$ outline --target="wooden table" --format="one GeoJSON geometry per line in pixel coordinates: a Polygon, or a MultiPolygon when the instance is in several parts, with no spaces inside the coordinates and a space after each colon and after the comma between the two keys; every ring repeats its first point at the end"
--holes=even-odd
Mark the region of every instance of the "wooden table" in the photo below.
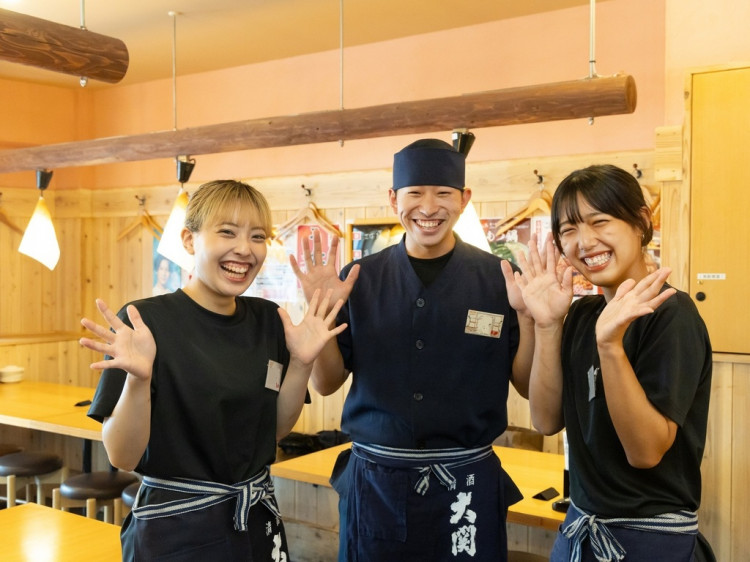
{"type": "Polygon", "coordinates": [[[96,389],[51,383],[25,380],[17,383],[0,383],[0,423],[8,425],[94,440],[101,441],[101,424],[87,417],[88,406],[76,406],[76,403],[92,399],[96,389]]]}
{"type": "MultiPolygon", "coordinates": [[[[554,511],[551,507],[553,501],[561,499],[561,495],[549,501],[534,499],[533,495],[552,486],[562,493],[564,462],[563,455],[503,447],[494,447],[496,453],[500,458],[504,468],[522,492],[524,499],[509,507],[507,522],[543,528],[555,532],[566,514],[554,511]]],[[[329,480],[337,455],[351,444],[344,444],[313,453],[275,463],[271,467],[271,474],[276,477],[323,486],[330,487],[329,480]]]]}
{"type": "Polygon", "coordinates": [[[93,398],[95,389],[90,388],[27,380],[16,383],[0,383],[0,424],[42,431],[84,439],[83,468],[85,472],[91,471],[91,441],[102,441],[101,424],[87,417],[88,405],[76,406],[78,402],[89,401],[93,398]]]}
{"type": "Polygon", "coordinates": [[[31,503],[6,509],[0,510],[0,558],[6,562],[37,561],[54,562],[79,562],[83,560],[94,560],[98,562],[121,561],[120,527],[74,514],[31,503]]]}

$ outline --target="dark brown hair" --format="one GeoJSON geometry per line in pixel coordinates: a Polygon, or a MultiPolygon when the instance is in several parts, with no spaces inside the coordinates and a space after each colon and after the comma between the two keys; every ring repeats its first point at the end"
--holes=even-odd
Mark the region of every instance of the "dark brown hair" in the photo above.
{"type": "Polygon", "coordinates": [[[578,194],[596,210],[624,221],[643,233],[641,244],[643,248],[651,241],[653,234],[653,226],[650,219],[650,211],[636,177],[615,165],[605,165],[594,165],[572,172],[560,183],[554,195],[551,208],[551,224],[553,237],[557,247],[561,250],[560,235],[560,226],[562,222],[579,223],[583,221],[578,204],[578,194]],[[644,207],[647,213],[643,215],[644,207]]]}

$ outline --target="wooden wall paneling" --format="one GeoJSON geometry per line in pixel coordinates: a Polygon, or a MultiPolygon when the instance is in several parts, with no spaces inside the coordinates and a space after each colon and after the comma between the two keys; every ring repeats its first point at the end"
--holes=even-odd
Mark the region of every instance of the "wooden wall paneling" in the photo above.
{"type": "Polygon", "coordinates": [[[535,554],[546,556],[549,556],[556,537],[556,532],[551,531],[536,527],[529,527],[529,543],[528,552],[535,554]]]}
{"type": "Polygon", "coordinates": [[[548,557],[551,551],[557,533],[548,530],[512,523],[506,523],[506,528],[508,536],[508,551],[513,550],[532,553],[548,557]]]}
{"type": "MultiPolygon", "coordinates": [[[[750,526],[750,514],[747,507],[750,502],[750,434],[747,429],[750,425],[750,364],[746,363],[734,365],[733,382],[732,426],[731,493],[731,562],[739,562],[747,559],[748,552],[750,552],[750,538],[747,531],[750,526]]],[[[723,558],[716,556],[719,561],[723,558]]]]}
{"type": "Polygon", "coordinates": [[[77,330],[79,326],[78,317],[80,313],[80,284],[81,274],[80,269],[81,263],[79,234],[80,230],[80,219],[65,218],[53,220],[60,248],[61,256],[55,271],[55,277],[49,291],[50,299],[45,305],[45,321],[41,331],[70,331],[77,330]]]}
{"type": "Polygon", "coordinates": [[[0,266],[0,285],[2,289],[0,293],[0,336],[4,336],[18,334],[21,323],[22,310],[19,306],[22,278],[21,258],[29,259],[17,252],[22,236],[4,227],[0,227],[0,255],[2,259],[0,266]]]}
{"type": "Polygon", "coordinates": [[[683,126],[666,126],[656,128],[654,159],[654,180],[659,182],[676,181],[681,181],[683,176],[682,144],[683,140],[683,126]]]}
{"type": "Polygon", "coordinates": [[[303,185],[311,191],[313,200],[319,208],[324,209],[341,207],[345,203],[347,208],[354,207],[374,207],[387,204],[388,198],[387,193],[392,184],[392,171],[383,169],[352,172],[344,172],[311,176],[292,176],[272,178],[254,178],[246,181],[256,187],[266,196],[272,209],[282,209],[287,208],[295,210],[307,204],[304,193],[299,186],[303,185]]]}
{"type": "Polygon", "coordinates": [[[81,284],[80,302],[81,316],[94,319],[93,313],[95,312],[94,301],[96,293],[96,282],[94,278],[96,258],[95,240],[95,236],[93,232],[95,220],[89,216],[84,216],[81,220],[81,237],[80,244],[81,266],[82,276],[80,280],[81,284]]]}
{"type": "Polygon", "coordinates": [[[509,551],[514,551],[529,552],[529,528],[528,526],[511,523],[506,523],[507,541],[509,551]]]}
{"type": "Polygon", "coordinates": [[[290,559],[296,562],[320,562],[336,559],[338,547],[338,496],[332,488],[305,483],[274,477],[275,493],[284,522],[290,551],[290,559]]]}
{"type": "MultiPolygon", "coordinates": [[[[122,297],[118,303],[108,303],[112,306],[120,307],[128,301],[150,294],[150,283],[143,285],[143,272],[145,266],[143,258],[142,245],[147,234],[143,231],[139,231],[131,236],[120,240],[115,240],[112,257],[118,256],[117,263],[119,267],[118,282],[117,286],[120,290],[122,297]]],[[[116,232],[118,234],[129,225],[132,219],[131,217],[118,217],[116,232]]]]}
{"type": "Polygon", "coordinates": [[[718,559],[723,560],[728,558],[731,542],[732,475],[733,453],[732,441],[733,429],[732,425],[734,365],[730,363],[714,362],[706,445],[701,466],[702,480],[702,499],[699,511],[699,523],[701,531],[711,542],[718,559]]]}
{"type": "Polygon", "coordinates": [[[279,509],[285,522],[289,518],[297,518],[296,512],[295,499],[294,481],[288,479],[280,478],[274,476],[272,479],[274,483],[274,491],[279,509]]]}
{"type": "Polygon", "coordinates": [[[23,303],[23,311],[19,321],[17,334],[40,333],[44,293],[44,284],[42,278],[53,274],[45,266],[22,254],[21,259],[21,272],[19,290],[19,303],[23,303]]]}

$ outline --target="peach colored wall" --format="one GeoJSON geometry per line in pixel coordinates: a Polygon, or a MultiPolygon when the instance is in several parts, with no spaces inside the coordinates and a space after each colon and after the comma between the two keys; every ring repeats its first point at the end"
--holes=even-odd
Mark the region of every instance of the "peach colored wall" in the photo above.
{"type": "MultiPolygon", "coordinates": [[[[344,107],[365,106],[583,78],[589,73],[589,10],[587,5],[534,16],[518,18],[344,49],[344,107]]],[[[634,75],[638,90],[638,107],[633,115],[598,118],[593,126],[583,120],[481,129],[474,131],[478,138],[469,160],[480,161],[651,148],[655,129],[664,122],[664,56],[665,0],[610,0],[597,3],[596,36],[596,71],[603,76],[623,72],[634,75]]],[[[339,51],[328,52],[177,78],[177,128],[340,108],[339,51]]],[[[197,181],[219,177],[269,177],[390,167],[393,153],[415,137],[393,137],[347,142],[288,147],[204,156],[200,155],[192,180],[197,181]]],[[[75,131],[79,138],[97,138],[172,129],[172,80],[162,80],[131,86],[119,86],[84,91],[86,125],[75,131]]],[[[168,159],[132,163],[114,164],[55,175],[60,187],[108,187],[169,184],[175,180],[174,161],[168,159]]],[[[36,142],[58,142],[40,132],[36,142]]],[[[76,111],[72,101],[64,112],[76,111]]],[[[69,113],[63,120],[72,130],[69,113]]],[[[449,139],[450,130],[438,135],[449,139]]]]}
{"type": "Polygon", "coordinates": [[[685,78],[691,69],[701,69],[721,65],[750,65],[750,35],[747,30],[750,19],[750,3],[746,0],[713,0],[709,2],[702,0],[666,0],[666,23],[665,34],[667,48],[665,57],[667,73],[665,77],[666,93],[665,125],[680,125],[683,119],[685,78]]]}
{"type": "MultiPolygon", "coordinates": [[[[344,107],[357,107],[582,78],[588,74],[589,38],[589,7],[578,7],[536,16],[507,20],[346,49],[344,55],[344,107]]],[[[475,130],[478,138],[470,157],[476,161],[646,148],[653,146],[653,130],[663,122],[664,2],[643,0],[613,0],[597,5],[597,71],[604,76],[622,71],[635,76],[640,101],[634,115],[599,118],[592,127],[584,120],[475,130]]],[[[338,50],[198,75],[177,77],[178,128],[280,115],[338,109],[340,105],[338,50]]],[[[390,167],[392,153],[414,137],[394,137],[359,141],[269,149],[199,157],[193,177],[194,181],[222,176],[241,177],[267,177],[390,167]]],[[[171,79],[135,86],[95,90],[93,94],[95,137],[170,129],[173,124],[171,79]]],[[[94,181],[99,187],[173,182],[175,166],[171,160],[97,167],[94,181]]],[[[448,139],[449,130],[439,135],[448,139]]]]}

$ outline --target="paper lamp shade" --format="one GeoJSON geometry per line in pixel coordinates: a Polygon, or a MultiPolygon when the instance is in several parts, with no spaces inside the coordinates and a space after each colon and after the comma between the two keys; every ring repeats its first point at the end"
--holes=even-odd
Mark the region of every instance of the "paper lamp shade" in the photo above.
{"type": "Polygon", "coordinates": [[[181,233],[184,226],[187,206],[189,198],[187,193],[182,189],[180,189],[166,224],[157,249],[157,252],[171,261],[179,265],[183,270],[192,271],[194,264],[194,257],[188,253],[183,246],[181,233]]]}
{"type": "Polygon", "coordinates": [[[490,246],[483,228],[472,202],[470,201],[459,218],[453,230],[457,233],[462,240],[490,253],[491,253],[490,246]]]}
{"type": "Polygon", "coordinates": [[[42,196],[40,196],[34,211],[20,243],[19,252],[38,261],[51,270],[55,268],[59,260],[60,250],[50,213],[42,196]]]}

